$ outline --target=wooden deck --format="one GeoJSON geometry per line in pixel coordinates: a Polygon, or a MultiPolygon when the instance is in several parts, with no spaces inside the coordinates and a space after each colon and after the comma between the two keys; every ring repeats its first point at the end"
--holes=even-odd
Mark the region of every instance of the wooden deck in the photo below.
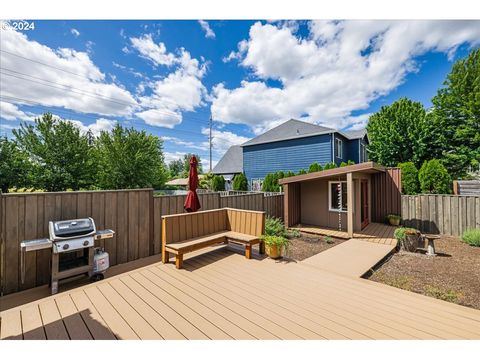
{"type": "MultiPolygon", "coordinates": [[[[393,235],[395,227],[377,223],[372,223],[360,232],[354,234],[353,238],[343,243],[311,257],[304,260],[302,264],[338,274],[348,276],[361,277],[387,256],[395,249],[397,242],[393,235]]],[[[312,233],[340,238],[348,238],[347,233],[333,230],[313,227],[307,227],[307,232],[312,233]]],[[[303,227],[300,231],[304,231],[303,227]]]]}
{"type": "Polygon", "coordinates": [[[5,339],[480,339],[480,311],[448,303],[359,278],[347,277],[293,262],[288,263],[259,258],[247,261],[243,255],[223,246],[214,250],[185,260],[183,270],[176,270],[173,264],[156,263],[95,283],[87,285],[1,312],[0,338],[5,339]]]}
{"type": "MultiPolygon", "coordinates": [[[[370,242],[389,245],[391,244],[395,245],[396,241],[393,235],[395,227],[378,223],[372,223],[359,232],[354,232],[353,238],[370,242]]],[[[336,229],[303,224],[299,224],[292,227],[306,233],[344,239],[349,239],[348,233],[345,231],[340,231],[336,229]]]]}

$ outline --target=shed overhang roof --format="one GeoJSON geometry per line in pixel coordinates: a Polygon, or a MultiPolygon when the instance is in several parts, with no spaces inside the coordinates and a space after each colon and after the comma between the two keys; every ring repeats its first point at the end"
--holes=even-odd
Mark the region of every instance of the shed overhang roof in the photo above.
{"type": "Polygon", "coordinates": [[[356,164],[332,169],[315,172],[311,173],[284,178],[279,180],[279,184],[283,185],[284,184],[294,183],[313,180],[318,179],[347,174],[348,173],[370,173],[385,172],[386,168],[380,165],[373,162],[363,162],[365,163],[356,164]]]}

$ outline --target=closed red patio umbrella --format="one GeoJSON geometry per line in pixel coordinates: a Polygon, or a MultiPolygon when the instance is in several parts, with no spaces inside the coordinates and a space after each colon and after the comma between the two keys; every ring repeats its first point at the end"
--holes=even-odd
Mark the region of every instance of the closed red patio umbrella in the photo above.
{"type": "Polygon", "coordinates": [[[189,178],[188,185],[188,191],[185,203],[184,204],[184,209],[188,212],[194,212],[198,211],[201,207],[199,199],[195,189],[197,189],[199,180],[198,181],[197,164],[197,160],[195,156],[192,156],[190,160],[189,178]]]}

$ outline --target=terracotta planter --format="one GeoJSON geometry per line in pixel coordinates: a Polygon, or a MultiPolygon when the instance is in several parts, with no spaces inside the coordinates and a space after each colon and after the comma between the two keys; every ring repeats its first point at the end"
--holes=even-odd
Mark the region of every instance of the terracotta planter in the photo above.
{"type": "Polygon", "coordinates": [[[389,221],[390,225],[395,226],[399,226],[400,224],[400,219],[396,218],[395,219],[393,218],[389,218],[389,221]]]}
{"type": "Polygon", "coordinates": [[[269,245],[271,246],[266,245],[265,249],[268,256],[273,259],[277,259],[281,257],[282,257],[282,247],[281,247],[277,245],[269,245]]]}

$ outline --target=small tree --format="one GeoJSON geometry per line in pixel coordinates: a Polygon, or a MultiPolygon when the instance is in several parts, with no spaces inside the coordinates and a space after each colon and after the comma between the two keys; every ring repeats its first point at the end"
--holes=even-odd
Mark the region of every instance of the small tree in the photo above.
{"type": "Polygon", "coordinates": [[[170,177],[174,178],[179,176],[179,175],[183,174],[184,168],[184,160],[182,159],[176,159],[178,160],[173,160],[168,164],[168,168],[170,173],[170,177]]]}
{"type": "Polygon", "coordinates": [[[235,176],[233,180],[233,190],[238,191],[247,191],[248,189],[248,181],[244,173],[240,173],[235,176]]]}
{"type": "Polygon", "coordinates": [[[262,191],[266,192],[270,192],[273,185],[273,175],[272,173],[268,173],[265,177],[263,182],[262,185],[262,191]]]}
{"type": "Polygon", "coordinates": [[[406,195],[414,195],[418,193],[419,189],[418,171],[413,162],[407,162],[398,164],[398,166],[401,170],[402,193],[406,195]]]}
{"type": "Polygon", "coordinates": [[[0,138],[0,188],[2,192],[7,193],[10,187],[15,187],[17,188],[27,186],[29,185],[30,174],[31,170],[31,164],[28,159],[28,156],[18,148],[16,142],[12,140],[8,140],[5,136],[5,138],[0,138]]]}
{"type": "Polygon", "coordinates": [[[211,185],[212,183],[211,187],[213,191],[225,191],[225,180],[223,176],[218,175],[214,175],[212,178],[211,185]]]}
{"type": "Polygon", "coordinates": [[[451,192],[451,179],[445,167],[441,163],[438,159],[432,159],[432,160],[424,162],[418,174],[421,189],[423,193],[447,194],[451,192]]]}

